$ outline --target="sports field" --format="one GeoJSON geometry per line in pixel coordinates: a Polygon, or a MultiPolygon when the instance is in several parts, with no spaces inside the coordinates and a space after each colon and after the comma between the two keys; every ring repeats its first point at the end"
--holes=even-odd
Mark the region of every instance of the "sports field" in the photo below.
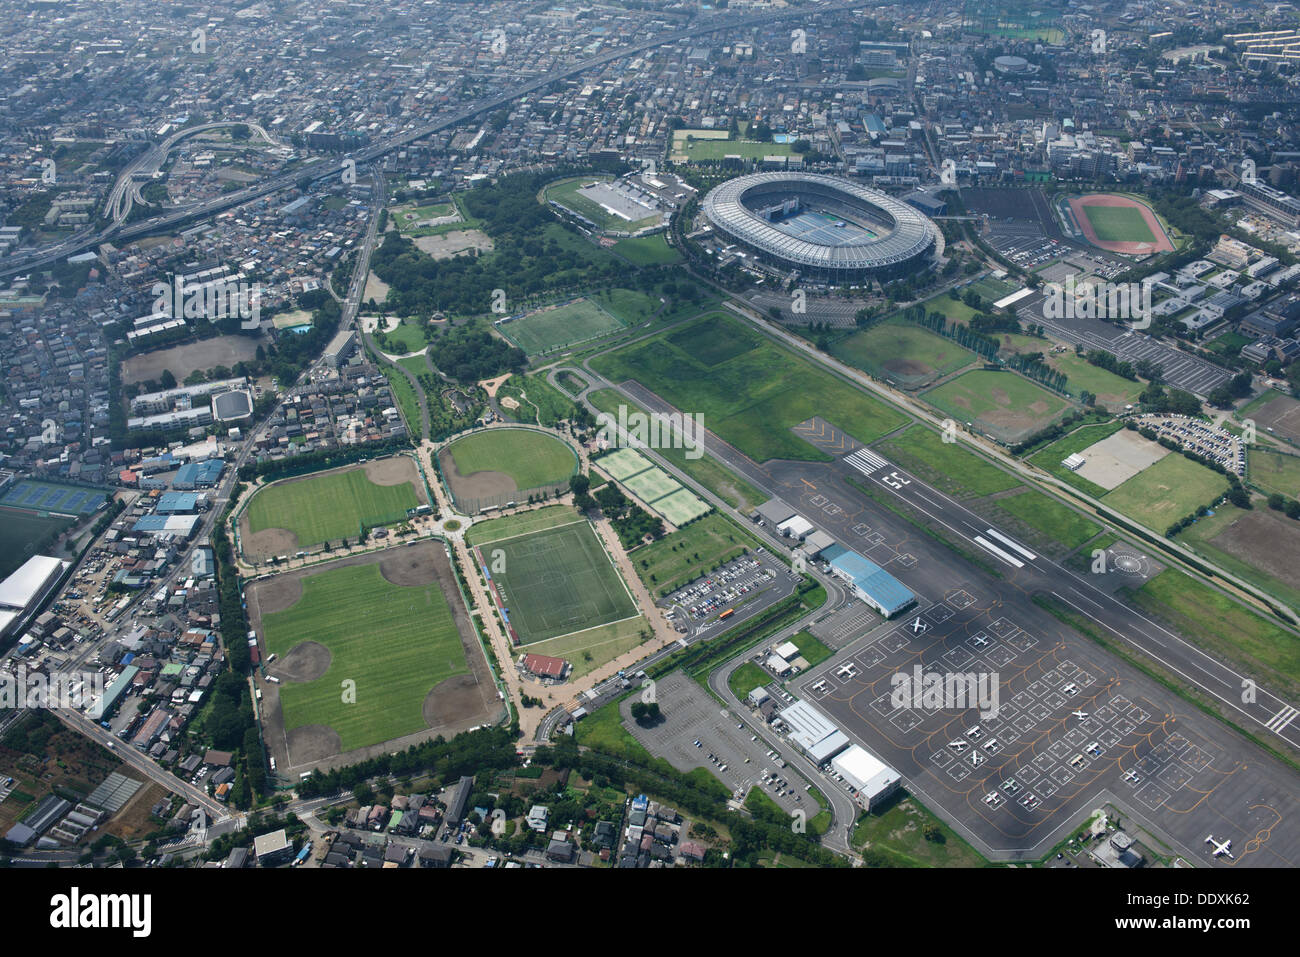
{"type": "Polygon", "coordinates": [[[546,433],[520,428],[486,430],[471,434],[450,444],[448,450],[461,476],[472,479],[475,473],[492,472],[504,474],[514,481],[516,489],[525,490],[564,482],[574,473],[577,463],[573,451],[557,438],[546,433]]]}
{"type": "Polygon", "coordinates": [[[1003,441],[1010,442],[1018,441],[1050,424],[1068,409],[1069,403],[1063,398],[1014,373],[979,369],[967,372],[923,394],[924,400],[959,422],[973,422],[1003,441]]]}
{"type": "Polygon", "coordinates": [[[590,524],[581,520],[563,526],[497,541],[480,550],[486,565],[505,569],[494,574],[492,581],[521,644],[530,644],[635,616],[638,610],[590,524]]]}
{"type": "Polygon", "coordinates": [[[1029,462],[1098,499],[1107,493],[1107,489],[1082,477],[1075,471],[1065,468],[1062,462],[1072,454],[1079,453],[1114,434],[1124,427],[1122,422],[1115,421],[1094,425],[1083,426],[1034,453],[1028,458],[1029,462]]]}
{"type": "Polygon", "coordinates": [[[1139,210],[1132,207],[1102,207],[1089,205],[1084,207],[1085,214],[1099,240],[1110,242],[1153,242],[1155,237],[1145,222],[1139,210]]]}
{"type": "Polygon", "coordinates": [[[689,489],[682,488],[654,501],[650,506],[672,524],[679,527],[711,511],[712,507],[697,497],[689,489]]]}
{"type": "Polygon", "coordinates": [[[759,463],[776,457],[800,460],[826,461],[831,458],[793,434],[792,427],[819,415],[859,441],[869,443],[905,423],[903,415],[725,314],[714,312],[676,330],[593,358],[590,365],[614,383],[634,379],[679,410],[702,413],[707,428],[759,463]]]}
{"type": "Polygon", "coordinates": [[[649,236],[627,238],[618,241],[613,247],[613,252],[635,266],[660,265],[675,263],[681,260],[680,252],[668,245],[662,232],[649,236]]]}
{"type": "Polygon", "coordinates": [[[675,133],[674,138],[674,162],[719,162],[732,155],[737,155],[745,159],[761,159],[767,156],[786,156],[793,155],[793,144],[723,139],[703,139],[694,134],[679,140],[675,133]]]}
{"type": "Polygon", "coordinates": [[[0,499],[0,506],[37,512],[56,512],[69,515],[88,515],[93,513],[105,503],[107,490],[62,484],[30,479],[22,479],[13,484],[0,499]]]}
{"type": "Polygon", "coordinates": [[[247,555],[263,551],[256,536],[276,529],[289,533],[296,541],[279,543],[282,550],[268,554],[284,554],[284,549],[303,548],[329,541],[358,538],[362,524],[368,527],[402,521],[408,510],[422,503],[415,484],[418,474],[409,459],[400,457],[334,472],[280,481],[256,491],[242,517],[247,529],[241,528],[243,550],[247,555]],[[370,479],[382,469],[387,474],[383,477],[390,482],[408,472],[410,479],[392,484],[378,484],[370,479]]]}
{"type": "Polygon", "coordinates": [[[267,651],[281,655],[287,667],[296,664],[292,651],[306,641],[326,649],[327,657],[312,647],[317,667],[327,658],[329,666],[312,681],[284,680],[278,688],[286,733],[314,724],[334,729],[343,752],[397,738],[427,728],[423,707],[430,691],[443,680],[468,671],[465,654],[449,604],[436,582],[420,586],[397,586],[385,579],[378,564],[364,564],[323,571],[301,579],[301,597],[288,608],[262,616],[262,628],[267,651]],[[355,682],[355,703],[345,702],[342,690],[346,681],[355,682]]]}
{"type": "Polygon", "coordinates": [[[599,184],[613,183],[613,177],[607,176],[588,176],[560,181],[549,185],[544,191],[544,200],[555,202],[584,217],[603,230],[613,230],[621,232],[632,232],[654,224],[663,218],[660,213],[632,204],[622,197],[605,195],[599,184]],[[628,218],[616,214],[605,208],[605,204],[620,209],[628,218]]]}
{"type": "Polygon", "coordinates": [[[663,306],[657,299],[645,293],[623,288],[615,288],[598,292],[592,297],[592,301],[598,304],[626,326],[635,326],[647,321],[663,306]]]}
{"type": "Polygon", "coordinates": [[[650,468],[628,479],[624,483],[630,491],[643,501],[649,503],[671,494],[681,489],[680,484],[658,468],[650,468]]]}
{"type": "Polygon", "coordinates": [[[1165,456],[1143,471],[1124,482],[1103,497],[1102,503],[1162,534],[1169,525],[1226,492],[1228,484],[1223,476],[1174,452],[1165,456]]]}
{"type": "Polygon", "coordinates": [[[905,388],[920,388],[943,376],[957,371],[972,363],[977,356],[967,349],[924,328],[902,320],[889,320],[855,333],[833,345],[831,351],[836,357],[874,377],[894,382],[905,388]]]}
{"type": "Polygon", "coordinates": [[[1300,455],[1275,452],[1256,447],[1250,449],[1248,456],[1249,480],[1267,493],[1278,493],[1291,498],[1300,497],[1300,455]]]}
{"type": "Polygon", "coordinates": [[[652,463],[634,448],[621,448],[598,459],[596,464],[616,480],[622,481],[640,473],[650,468],[652,463]]]}
{"type": "Polygon", "coordinates": [[[574,523],[575,517],[574,511],[565,505],[553,505],[509,516],[474,523],[466,533],[466,541],[471,545],[481,545],[574,523]]]}
{"type": "Polygon", "coordinates": [[[585,298],[580,298],[561,305],[544,308],[502,325],[497,328],[530,356],[602,337],[625,328],[622,323],[595,301],[585,298]]]}
{"type": "Polygon", "coordinates": [[[55,554],[47,548],[56,535],[72,523],[73,519],[57,516],[42,516],[32,513],[0,509],[0,578],[7,577],[33,555],[41,553],[55,554]]]}
{"type": "Polygon", "coordinates": [[[1068,352],[1046,358],[1047,363],[1065,375],[1068,381],[1067,387],[1071,393],[1077,396],[1085,390],[1097,397],[1098,402],[1112,410],[1118,410],[1127,404],[1136,404],[1144,387],[1141,383],[1124,378],[1090,363],[1083,358],[1068,352]]]}

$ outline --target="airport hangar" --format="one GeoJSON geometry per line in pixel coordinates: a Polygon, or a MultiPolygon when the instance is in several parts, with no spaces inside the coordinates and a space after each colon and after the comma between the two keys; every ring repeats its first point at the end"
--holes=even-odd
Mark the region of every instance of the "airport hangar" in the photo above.
{"type": "Polygon", "coordinates": [[[932,253],[942,253],[943,239],[938,227],[918,209],[886,194],[843,178],[818,174],[772,172],[742,176],[715,187],[704,199],[703,212],[716,231],[769,266],[813,280],[836,284],[912,272],[932,253]]]}

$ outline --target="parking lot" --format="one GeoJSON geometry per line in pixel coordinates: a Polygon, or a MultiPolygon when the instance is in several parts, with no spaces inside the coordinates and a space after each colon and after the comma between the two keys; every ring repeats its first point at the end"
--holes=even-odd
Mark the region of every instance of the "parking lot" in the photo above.
{"type": "Polygon", "coordinates": [[[791,593],[797,585],[798,577],[764,550],[736,558],[704,577],[666,596],[658,604],[671,610],[670,616],[679,632],[688,633],[694,638],[706,638],[746,620],[791,593]]]}
{"type": "Polygon", "coordinates": [[[723,708],[696,683],[679,670],[656,682],[655,693],[663,718],[659,724],[646,728],[631,719],[631,706],[640,698],[636,695],[630,696],[619,705],[625,726],[654,756],[663,758],[680,771],[688,772],[696,768],[705,768],[727,786],[736,800],[742,800],[751,787],[758,786],[786,812],[804,809],[811,816],[817,813],[817,803],[807,796],[805,781],[789,772],[779,752],[774,754],[766,743],[751,732],[742,721],[723,708]]]}

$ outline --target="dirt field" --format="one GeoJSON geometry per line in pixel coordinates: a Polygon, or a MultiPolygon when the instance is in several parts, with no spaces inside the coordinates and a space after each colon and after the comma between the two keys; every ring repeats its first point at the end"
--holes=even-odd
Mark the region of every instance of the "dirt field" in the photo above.
{"type": "Polygon", "coordinates": [[[1244,514],[1229,525],[1212,540],[1212,544],[1292,588],[1300,589],[1300,534],[1296,534],[1295,521],[1271,510],[1258,507],[1244,514]],[[1260,548],[1260,542],[1268,542],[1268,548],[1260,548]]]}
{"type": "MultiPolygon", "coordinates": [[[[423,714],[429,729],[375,746],[340,754],[338,733],[323,725],[301,726],[286,736],[277,685],[261,681],[257,682],[264,694],[262,719],[265,740],[283,771],[293,776],[316,766],[329,767],[354,763],[376,755],[397,750],[441,734],[448,738],[471,727],[495,721],[501,714],[501,703],[442,543],[428,540],[365,555],[359,555],[253,582],[246,589],[250,627],[262,634],[262,616],[291,606],[302,593],[302,578],[324,571],[354,565],[379,563],[381,575],[395,585],[426,585],[436,581],[450,604],[471,674],[443,680],[429,692],[423,705],[423,714]]],[[[284,680],[309,681],[323,673],[329,664],[329,650],[314,642],[302,642],[269,669],[284,680]]]]}
{"type": "Polygon", "coordinates": [[[489,397],[495,398],[499,390],[511,376],[511,372],[507,374],[490,379],[481,380],[477,384],[485,389],[489,397]]]}
{"type": "Polygon", "coordinates": [[[1079,453],[1087,460],[1077,471],[1078,475],[1108,490],[1112,489],[1169,454],[1169,450],[1126,429],[1120,430],[1079,453]]]}
{"type": "Polygon", "coordinates": [[[480,471],[469,477],[462,476],[458,471],[453,457],[447,447],[439,453],[439,466],[450,487],[454,500],[461,502],[472,499],[488,499],[496,496],[507,495],[518,490],[514,479],[502,472],[490,471],[480,471]]]}
{"type": "Polygon", "coordinates": [[[122,367],[122,382],[127,385],[159,379],[163,370],[169,370],[182,383],[193,371],[207,370],[219,365],[229,367],[240,361],[250,361],[256,358],[257,346],[266,342],[262,338],[233,335],[219,337],[132,356],[124,361],[122,367]]]}
{"type": "Polygon", "coordinates": [[[481,253],[492,252],[495,246],[489,236],[477,230],[457,230],[438,236],[417,237],[414,241],[418,248],[436,260],[446,259],[470,249],[476,249],[481,253]]]}
{"type": "MultiPolygon", "coordinates": [[[[412,459],[403,454],[358,465],[354,464],[337,469],[311,473],[280,480],[277,484],[291,484],[334,473],[362,468],[368,480],[378,486],[393,486],[411,482],[415,489],[417,498],[421,504],[427,504],[427,496],[418,469],[412,459]]],[[[275,556],[291,555],[299,549],[297,536],[293,532],[279,528],[270,528],[252,534],[246,508],[239,518],[240,552],[249,561],[265,561],[275,556]]]]}

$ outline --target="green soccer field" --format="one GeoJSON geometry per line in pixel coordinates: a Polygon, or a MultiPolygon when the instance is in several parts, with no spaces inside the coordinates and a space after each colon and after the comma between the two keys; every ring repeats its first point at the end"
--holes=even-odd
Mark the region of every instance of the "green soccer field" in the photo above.
{"type": "Polygon", "coordinates": [[[258,491],[248,504],[247,517],[252,534],[274,528],[286,529],[296,535],[299,548],[358,536],[361,526],[400,521],[408,510],[421,504],[412,482],[391,486],[376,485],[367,478],[363,467],[350,470],[272,485],[258,491]]]}
{"type": "Polygon", "coordinates": [[[1014,442],[1047,426],[1070,406],[1067,400],[1012,372],[977,369],[966,372],[922,394],[924,400],[959,423],[978,422],[981,427],[1004,441],[1014,442]]]}
{"type": "Polygon", "coordinates": [[[685,326],[591,359],[591,367],[613,382],[636,380],[682,412],[702,414],[705,427],[759,463],[774,458],[819,461],[831,459],[792,432],[793,426],[819,415],[861,442],[869,443],[905,423],[905,416],[757,332],[744,323],[720,313],[711,313],[685,326]]]}
{"type": "Polygon", "coordinates": [[[675,263],[681,260],[681,254],[666,243],[663,232],[649,236],[630,238],[619,240],[613,247],[614,253],[622,257],[635,266],[661,265],[675,263]]]}
{"type": "Polygon", "coordinates": [[[883,322],[849,336],[834,345],[831,351],[836,357],[878,378],[892,379],[904,386],[919,387],[973,363],[977,357],[973,352],[922,327],[900,320],[883,322]]]}
{"type": "Polygon", "coordinates": [[[1084,212],[1099,240],[1110,242],[1154,242],[1156,238],[1146,223],[1141,211],[1132,207],[1112,207],[1084,206],[1084,212]]]}
{"type": "Polygon", "coordinates": [[[623,329],[623,324],[594,301],[583,298],[556,308],[531,314],[498,327],[502,332],[528,354],[532,355],[599,338],[623,329]]]}
{"type": "Polygon", "coordinates": [[[575,454],[560,440],[548,434],[521,428],[489,430],[472,434],[452,443],[448,448],[459,473],[464,477],[483,471],[501,472],[512,477],[519,491],[564,482],[573,474],[577,465],[575,454]]]}
{"type": "Polygon", "coordinates": [[[312,724],[328,725],[339,734],[343,752],[376,744],[425,729],[422,708],[427,694],[443,680],[469,671],[451,609],[438,584],[410,587],[393,585],[383,578],[378,563],[327,570],[304,578],[302,597],[290,608],[266,615],[261,622],[268,651],[284,656],[301,642],[310,640],[325,646],[331,654],[328,670],[318,679],[308,682],[284,682],[279,689],[286,731],[312,724]],[[355,681],[355,703],[344,703],[341,690],[344,680],[355,681]]]}
{"type": "Polygon", "coordinates": [[[589,523],[580,521],[564,526],[492,543],[482,549],[483,558],[490,568],[499,561],[505,570],[494,574],[494,582],[522,644],[529,644],[635,616],[638,612],[632,598],[589,523]]]}

